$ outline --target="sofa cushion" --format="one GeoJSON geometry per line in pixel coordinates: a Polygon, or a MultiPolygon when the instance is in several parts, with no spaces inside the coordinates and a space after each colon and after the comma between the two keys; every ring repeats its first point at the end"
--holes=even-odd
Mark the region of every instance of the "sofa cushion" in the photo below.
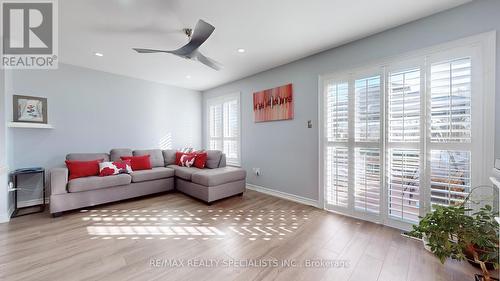
{"type": "Polygon", "coordinates": [[[103,177],[96,176],[80,178],[76,179],[70,180],[68,184],[68,192],[81,192],[98,189],[131,184],[131,176],[127,174],[120,174],[118,175],[103,177]]]}
{"type": "Polygon", "coordinates": [[[222,152],[218,150],[207,150],[207,157],[206,164],[205,166],[210,169],[213,169],[218,168],[221,160],[222,154],[222,152]]]}
{"type": "Polygon", "coordinates": [[[185,180],[191,180],[192,175],[195,173],[202,171],[202,169],[200,169],[193,167],[184,167],[176,165],[169,165],[168,168],[171,168],[175,170],[175,176],[181,178],[185,180]]]}
{"type": "Polygon", "coordinates": [[[227,160],[226,155],[224,152],[221,157],[220,163],[219,164],[219,168],[225,167],[227,166],[226,161],[227,160]]]}
{"type": "Polygon", "coordinates": [[[131,173],[132,178],[132,182],[140,182],[154,180],[172,177],[174,176],[174,169],[162,167],[155,167],[154,169],[148,170],[135,171],[131,173]]]}
{"type": "Polygon", "coordinates": [[[210,169],[205,169],[193,174],[191,178],[192,182],[205,186],[215,186],[231,182],[242,180],[246,178],[246,170],[241,168],[231,167],[222,167],[224,168],[210,169]]]}
{"type": "Polygon", "coordinates": [[[164,162],[165,166],[176,164],[175,162],[176,160],[176,153],[177,151],[172,149],[168,149],[162,151],[164,159],[164,162]]]}
{"type": "Polygon", "coordinates": [[[154,167],[165,167],[165,164],[162,151],[159,149],[153,149],[149,150],[134,150],[133,152],[133,156],[139,156],[150,155],[151,166],[154,167]]]}
{"type": "Polygon", "coordinates": [[[66,160],[75,161],[90,161],[98,159],[100,160],[101,159],[106,162],[109,161],[109,154],[105,153],[73,153],[66,155],[66,160]]]}
{"type": "Polygon", "coordinates": [[[121,157],[124,156],[133,156],[132,150],[127,148],[120,148],[116,149],[112,149],[110,152],[110,160],[113,161],[117,161],[121,160],[121,157]]]}

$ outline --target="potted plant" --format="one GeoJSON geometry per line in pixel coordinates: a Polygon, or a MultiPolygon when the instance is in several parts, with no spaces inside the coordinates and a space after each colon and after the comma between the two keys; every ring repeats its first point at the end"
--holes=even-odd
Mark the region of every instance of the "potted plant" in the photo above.
{"type": "Polygon", "coordinates": [[[435,210],[423,217],[418,225],[414,226],[409,235],[427,239],[426,244],[430,249],[440,260],[443,264],[447,258],[459,260],[467,260],[473,264],[477,265],[481,268],[483,275],[476,275],[476,280],[483,280],[487,281],[494,280],[498,280],[490,276],[489,270],[498,268],[499,245],[498,240],[499,226],[494,217],[497,215],[489,205],[483,206],[480,210],[469,215],[472,210],[465,207],[465,202],[457,206],[435,206],[435,210]]]}

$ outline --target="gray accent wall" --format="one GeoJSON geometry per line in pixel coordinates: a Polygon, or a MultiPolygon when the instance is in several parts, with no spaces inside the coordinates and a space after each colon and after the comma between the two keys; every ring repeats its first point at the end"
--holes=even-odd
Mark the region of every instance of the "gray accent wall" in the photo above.
{"type": "MultiPolygon", "coordinates": [[[[241,92],[242,146],[242,166],[248,171],[248,183],[315,200],[319,198],[318,175],[318,75],[351,69],[387,57],[395,56],[408,52],[489,31],[500,29],[500,0],[480,0],[416,21],[383,32],[270,70],[221,86],[203,92],[204,103],[208,98],[235,92],[241,92]],[[253,106],[252,93],[256,91],[282,85],[293,82],[295,110],[295,120],[260,123],[253,123],[253,106]],[[261,176],[257,177],[253,173],[252,168],[261,168],[261,176]],[[313,129],[307,129],[307,120],[313,120],[313,129]]],[[[496,159],[500,157],[500,86],[496,86],[496,126],[495,151],[496,159]]],[[[496,67],[496,82],[500,81],[499,61],[500,57],[500,47],[497,34],[496,67]]],[[[204,125],[204,137],[207,129],[204,125]]]]}
{"type": "MultiPolygon", "coordinates": [[[[130,148],[135,149],[164,148],[201,147],[202,118],[201,113],[202,96],[200,92],[112,74],[70,65],[59,64],[59,69],[48,71],[33,71],[25,70],[12,72],[12,84],[8,85],[6,103],[12,105],[12,94],[47,97],[48,101],[48,121],[55,129],[32,129],[8,128],[9,169],[40,166],[47,168],[64,166],[65,154],[72,152],[108,152],[113,148],[130,148]]],[[[21,201],[38,198],[37,194],[23,194],[21,201]]],[[[12,109],[8,107],[7,114],[8,121],[12,120],[12,109]]],[[[32,179],[26,178],[24,184],[37,184],[32,179]]]]}

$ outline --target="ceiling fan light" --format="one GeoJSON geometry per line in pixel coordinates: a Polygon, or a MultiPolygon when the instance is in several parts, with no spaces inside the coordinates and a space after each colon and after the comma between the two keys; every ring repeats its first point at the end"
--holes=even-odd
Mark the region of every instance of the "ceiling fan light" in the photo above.
{"type": "Polygon", "coordinates": [[[237,51],[239,53],[245,53],[246,50],[243,48],[238,48],[237,51]]]}

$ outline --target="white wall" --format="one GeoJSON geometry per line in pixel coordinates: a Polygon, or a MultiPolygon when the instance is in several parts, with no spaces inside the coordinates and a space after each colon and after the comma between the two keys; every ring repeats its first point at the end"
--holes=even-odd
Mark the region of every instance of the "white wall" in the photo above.
{"type": "MultiPolygon", "coordinates": [[[[7,173],[6,148],[6,137],[5,118],[5,114],[0,114],[0,223],[8,220],[7,185],[7,173]]],[[[0,69],[0,108],[1,112],[5,113],[5,71],[2,69],[0,69]]]]}
{"type": "MultiPolygon", "coordinates": [[[[201,148],[201,106],[202,98],[199,92],[165,85],[64,64],[60,64],[58,70],[14,71],[12,85],[7,94],[8,103],[12,104],[12,94],[46,97],[48,101],[48,120],[56,129],[30,129],[8,128],[9,140],[9,169],[41,166],[47,170],[53,167],[63,166],[65,155],[72,152],[108,152],[113,148],[130,148],[135,149],[158,148],[181,148],[187,146],[201,148]]],[[[23,194],[20,201],[33,199],[35,195],[23,194]]],[[[12,121],[12,110],[10,105],[7,111],[8,121],[12,121]]],[[[25,179],[30,183],[34,179],[25,179]]]]}
{"type": "MultiPolygon", "coordinates": [[[[393,56],[488,31],[500,29],[500,0],[484,0],[473,2],[372,36],[334,49],[227,84],[204,92],[204,99],[233,92],[241,92],[242,120],[242,166],[247,169],[249,183],[318,201],[318,75],[355,68],[379,59],[393,56]],[[253,123],[252,92],[282,85],[293,82],[295,103],[295,120],[261,123],[253,123]],[[258,178],[251,172],[254,167],[261,167],[262,175],[258,178]],[[313,120],[313,129],[306,129],[307,120],[313,120]]],[[[496,123],[500,125],[500,85],[497,85],[496,96],[496,123]]],[[[500,158],[500,126],[496,125],[496,158],[500,158]]],[[[500,44],[497,43],[496,81],[500,81],[500,70],[498,62],[500,58],[500,44]]]]}

